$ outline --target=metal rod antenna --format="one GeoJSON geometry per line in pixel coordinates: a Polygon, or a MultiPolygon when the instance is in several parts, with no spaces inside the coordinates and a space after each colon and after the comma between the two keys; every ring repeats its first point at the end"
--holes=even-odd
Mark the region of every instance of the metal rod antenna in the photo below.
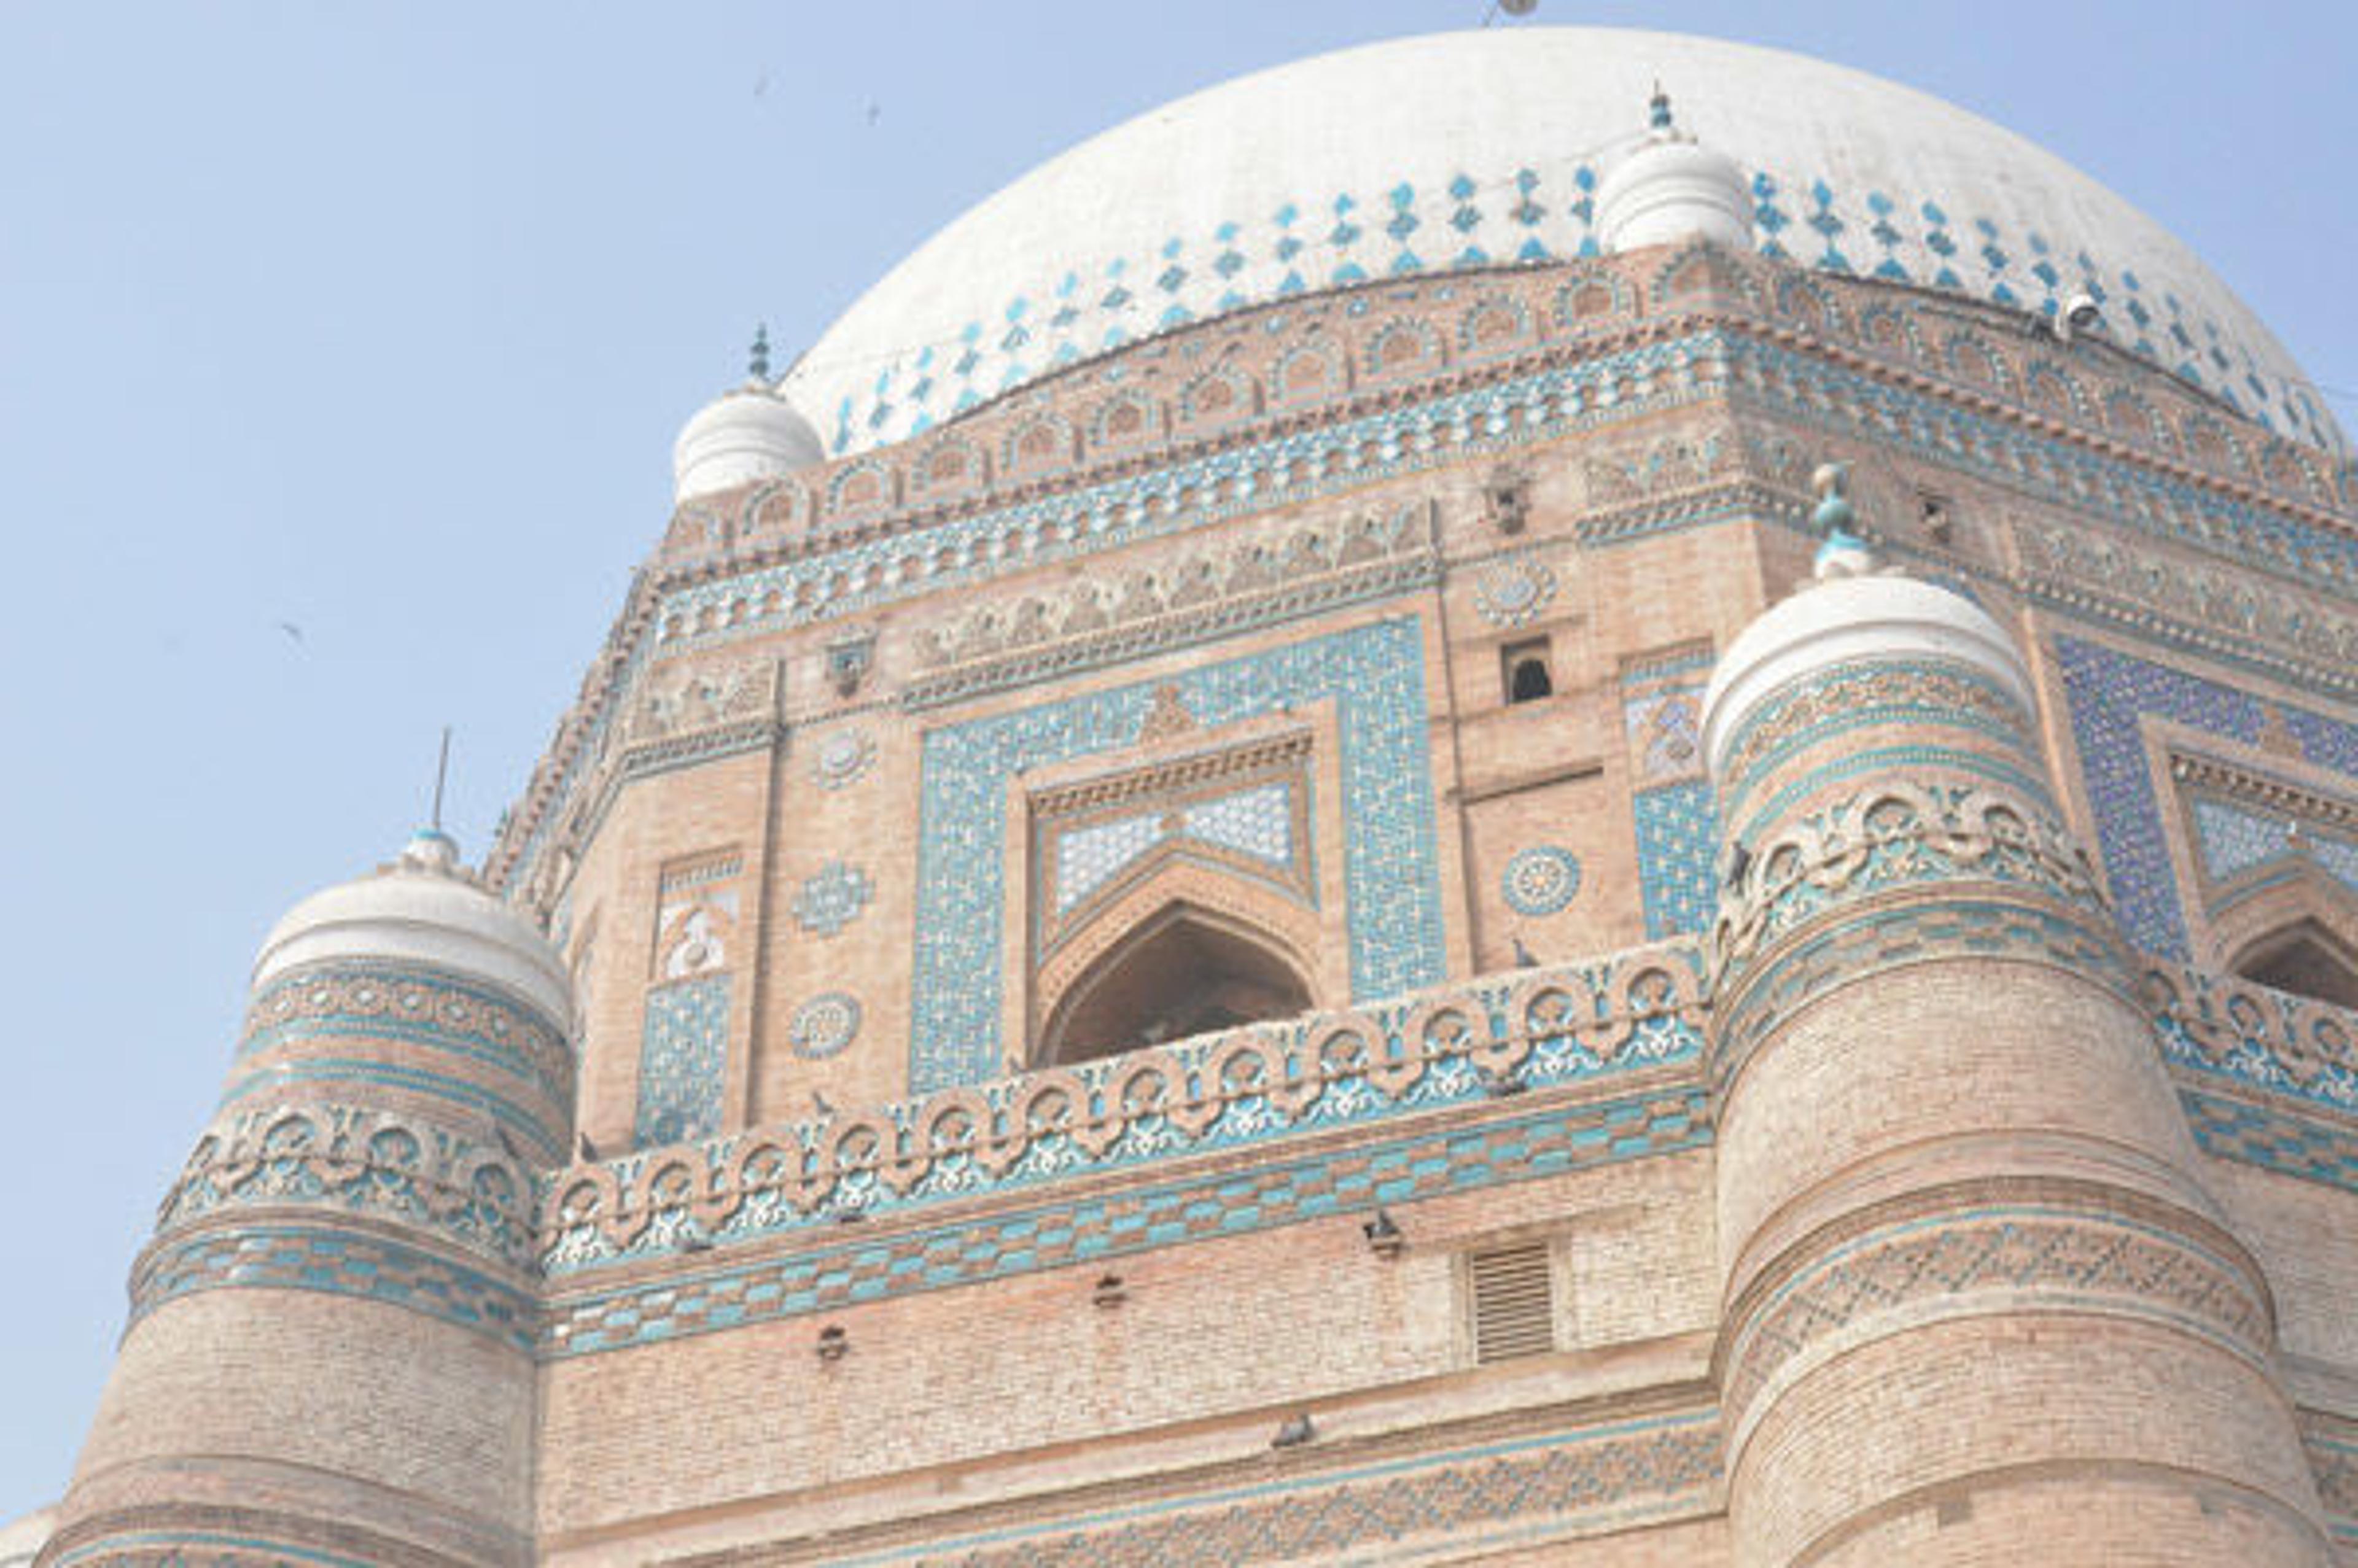
{"type": "Polygon", "coordinates": [[[442,730],[433,798],[431,827],[438,834],[442,828],[443,806],[451,737],[451,727],[446,724],[442,730]]]}

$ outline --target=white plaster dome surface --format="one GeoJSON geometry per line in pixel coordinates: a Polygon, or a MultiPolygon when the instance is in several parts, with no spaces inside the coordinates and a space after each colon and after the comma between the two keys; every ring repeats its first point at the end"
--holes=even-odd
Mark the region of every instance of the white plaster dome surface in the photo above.
{"type": "Polygon", "coordinates": [[[252,983],[257,989],[278,977],[314,963],[350,959],[406,961],[426,964],[491,983],[535,1006],[562,1032],[569,1030],[572,1013],[569,979],[557,952],[527,918],[459,871],[454,845],[439,833],[419,833],[395,863],[375,873],[328,888],[298,903],[268,934],[256,958],[252,983]]]}
{"type": "Polygon", "coordinates": [[[2098,299],[2112,340],[2223,397],[2277,431],[2342,452],[2342,436],[2283,347],[2194,254],[2117,195],[2023,138],[1929,95],[1844,68],[1775,50],[1679,36],[1613,29],[1511,27],[1400,40],[1324,56],[1234,81],[1140,116],[1045,163],[943,229],[861,297],[812,347],[784,384],[838,455],[903,438],[1035,377],[1157,331],[1301,292],[1464,266],[1571,258],[1599,248],[1596,189],[1617,160],[1645,140],[1647,104],[1658,81],[1672,98],[1680,128],[1736,160],[1749,186],[1755,246],[1801,264],[1953,291],[2049,313],[2082,292],[2098,299]]]}
{"type": "Polygon", "coordinates": [[[816,430],[787,399],[766,385],[757,383],[735,389],[703,407],[687,422],[674,446],[675,504],[763,480],[777,478],[823,460],[822,444],[816,430]]]}
{"type": "Polygon", "coordinates": [[[1927,659],[1968,665],[1993,679],[2030,715],[2037,711],[2029,673],[2014,642],[1996,622],[1975,604],[1951,589],[1899,575],[1868,575],[1816,581],[1768,609],[1740,633],[1717,663],[1703,700],[1702,729],[1706,762],[1714,779],[1723,781],[1724,754],[1730,741],[1762,702],[1793,684],[1844,663],[1927,659]]]}

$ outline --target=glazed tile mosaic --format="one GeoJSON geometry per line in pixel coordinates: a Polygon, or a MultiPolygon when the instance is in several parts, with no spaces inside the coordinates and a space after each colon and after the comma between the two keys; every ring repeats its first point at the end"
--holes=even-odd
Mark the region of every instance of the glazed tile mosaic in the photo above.
{"type": "Polygon", "coordinates": [[[1555,846],[1530,846],[1514,853],[1501,873],[1501,896],[1510,908],[1520,914],[1538,917],[1556,914],[1569,905],[1578,892],[1583,872],[1578,860],[1568,851],[1555,846]]]}
{"type": "MultiPolygon", "coordinates": [[[[1606,159],[1553,157],[1521,167],[1465,168],[1444,178],[1404,178],[1353,191],[1305,190],[1195,232],[1173,232],[1151,249],[1042,276],[962,322],[945,321],[936,340],[902,350],[880,368],[829,372],[834,344],[823,341],[789,387],[807,400],[832,454],[853,452],[910,437],[1040,376],[1136,340],[1233,310],[1336,287],[1498,265],[1568,260],[1599,254],[1595,196],[1606,159]]],[[[2009,224],[1931,188],[1838,186],[1818,168],[1759,168],[1752,174],[1755,245],[1761,254],[1826,271],[1949,290],[2051,318],[2075,295],[2104,304],[2114,341],[2270,427],[2332,449],[2337,443],[2330,417],[2310,389],[2255,358],[2248,329],[2231,302],[2200,300],[2188,280],[2150,286],[2137,266],[2009,224]]]]}
{"type": "Polygon", "coordinates": [[[685,1281],[580,1292],[555,1303],[545,1326],[543,1353],[556,1357],[616,1349],[925,1290],[940,1289],[1214,1238],[1358,1213],[1367,1209],[1700,1147],[1711,1138],[1704,1090],[1690,1085],[1641,1096],[1554,1108],[1470,1130],[1406,1133],[1326,1155],[1265,1162],[1235,1177],[1196,1176],[1099,1196],[1079,1197],[1051,1186],[1033,1202],[869,1241],[839,1242],[685,1281]]]}
{"type": "MultiPolygon", "coordinates": [[[[1349,968],[1354,999],[1386,997],[1438,982],[1446,971],[1427,733],[1422,623],[1397,618],[1182,672],[1174,680],[1177,700],[1205,728],[1321,701],[1336,703],[1345,819],[1349,968]]],[[[1010,791],[1016,773],[1135,744],[1156,693],[1143,682],[936,729],[925,736],[910,1077],[913,1093],[989,1077],[1000,1070],[1001,957],[1006,899],[1002,882],[1010,791]]],[[[1220,828],[1260,844],[1244,827],[1249,813],[1230,813],[1220,828]]]]}
{"type": "MultiPolygon", "coordinates": [[[[2248,693],[2067,634],[2053,639],[2090,809],[2094,818],[2102,861],[2125,935],[2141,948],[2182,961],[2190,956],[2185,914],[2169,856],[2163,814],[2143,739],[2143,721],[2157,718],[2249,746],[2259,739],[2265,719],[2262,702],[2248,693]]],[[[2303,709],[2285,708],[2285,721],[2310,764],[2353,774],[2353,788],[2358,791],[2358,728],[2303,709]]]]}
{"type": "Polygon", "coordinates": [[[2205,874],[2214,880],[2225,880],[2277,859],[2305,859],[2358,893],[2358,841],[2307,825],[2282,814],[2266,812],[2242,804],[2197,798],[2191,807],[2205,874]]]}
{"type": "Polygon", "coordinates": [[[1065,914],[1158,844],[1191,837],[1282,869],[1293,859],[1292,784],[1281,782],[1258,785],[1215,800],[1189,804],[1169,811],[1160,809],[1074,829],[1061,835],[1055,842],[1057,914],[1065,914]]]}
{"type": "Polygon", "coordinates": [[[719,1129],[725,1084],[731,977],[719,975],[653,988],[646,996],[633,1140],[641,1147],[712,1136],[719,1129]]]}

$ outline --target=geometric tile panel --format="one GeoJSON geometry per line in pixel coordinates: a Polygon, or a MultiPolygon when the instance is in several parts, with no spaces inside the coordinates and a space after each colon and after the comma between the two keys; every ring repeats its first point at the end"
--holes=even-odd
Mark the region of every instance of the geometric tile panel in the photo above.
{"type": "MultiPolygon", "coordinates": [[[[1364,1001],[1438,983],[1445,970],[1421,622],[1410,618],[1379,622],[1178,673],[1164,683],[1197,725],[1206,728],[1332,700],[1338,724],[1351,997],[1364,1001]]],[[[947,725],[925,735],[909,1083],[914,1093],[990,1078],[1007,1054],[999,1038],[1008,796],[1017,773],[1136,744],[1159,683],[1138,683],[947,725]]],[[[1244,816],[1210,816],[1205,826],[1260,849],[1270,840],[1244,816]]]]}
{"type": "Polygon", "coordinates": [[[791,906],[800,928],[822,936],[834,936],[860,914],[873,894],[873,882],[862,870],[840,861],[830,862],[798,886],[791,906]]]}
{"type": "Polygon", "coordinates": [[[1226,796],[1170,810],[1158,809],[1066,831],[1056,839],[1056,914],[1064,914],[1146,852],[1166,839],[1191,837],[1284,868],[1293,859],[1291,784],[1280,782],[1256,785],[1226,796]]]}
{"type": "Polygon", "coordinates": [[[2191,805],[2205,872],[2212,881],[2223,881],[2278,857],[2299,855],[2358,892],[2358,840],[2329,833],[2288,816],[2244,804],[2198,797],[2191,805]]]}
{"type": "Polygon", "coordinates": [[[646,997],[633,1141],[636,1147],[664,1145],[714,1136],[719,1130],[727,1062],[730,977],[724,974],[654,988],[646,997]]]}
{"type": "MultiPolygon", "coordinates": [[[[2125,935],[2139,948],[2184,962],[2190,956],[2179,891],[2169,859],[2166,831],[2142,736],[2146,719],[2164,719],[2211,735],[2252,745],[2259,739],[2266,718],[2262,702],[2248,693],[2071,636],[2057,635],[2054,643],[2103,865],[2125,935]]],[[[2317,766],[2358,774],[2358,728],[2298,708],[2283,708],[2285,729],[2297,739],[2307,762],[2317,766]]]]}
{"type": "Polygon", "coordinates": [[[1641,893],[1649,941],[1708,930],[1716,909],[1716,891],[1713,870],[1718,841],[1716,818],[1709,783],[1699,781],[1637,792],[1633,801],[1641,893]]]}

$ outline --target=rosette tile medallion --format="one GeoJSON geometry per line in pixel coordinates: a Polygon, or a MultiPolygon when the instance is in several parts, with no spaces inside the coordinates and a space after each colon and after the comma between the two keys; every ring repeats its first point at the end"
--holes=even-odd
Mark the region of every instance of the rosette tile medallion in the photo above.
{"type": "Polygon", "coordinates": [[[797,1054],[813,1059],[826,1059],[846,1049],[858,1035],[862,1015],[860,1000],[846,991],[830,991],[813,997],[795,1009],[787,1034],[797,1054]]]}
{"type": "Polygon", "coordinates": [[[1582,872],[1578,860],[1570,852],[1553,846],[1531,846],[1516,852],[1509,860],[1501,877],[1501,895],[1509,906],[1519,913],[1536,916],[1557,914],[1569,905],[1579,891],[1582,872]]]}
{"type": "MultiPolygon", "coordinates": [[[[1075,147],[943,228],[773,376],[767,344],[674,445],[675,508],[590,673],[476,872],[438,835],[298,907],[265,942],[227,1083],[132,1266],[129,1326],[67,1497],[15,1531],[49,1564],[1121,1563],[2304,1563],[2358,1562],[2358,495],[2342,436],[2287,351],[2194,254],[2087,175],[1963,111],[1832,64],[1692,38],[1509,26],[1346,51],[1211,88],[1075,147]]],[[[2216,125],[2262,166],[2275,127],[2216,125]]]]}

